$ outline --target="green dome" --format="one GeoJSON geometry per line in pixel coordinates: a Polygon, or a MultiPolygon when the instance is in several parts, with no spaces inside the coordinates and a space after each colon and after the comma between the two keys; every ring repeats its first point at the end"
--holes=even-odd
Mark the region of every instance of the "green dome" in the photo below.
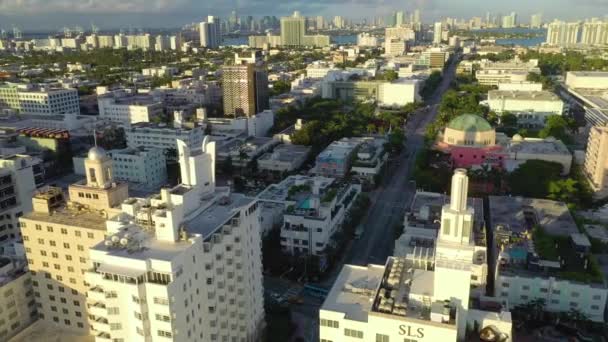
{"type": "Polygon", "coordinates": [[[472,114],[464,114],[457,117],[450,121],[446,128],[448,128],[460,131],[473,132],[482,132],[489,131],[493,130],[492,126],[485,119],[480,116],[472,114]]]}

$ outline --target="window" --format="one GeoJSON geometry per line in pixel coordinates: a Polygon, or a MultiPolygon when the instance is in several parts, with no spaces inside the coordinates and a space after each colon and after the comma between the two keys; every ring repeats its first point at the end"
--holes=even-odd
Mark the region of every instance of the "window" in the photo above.
{"type": "Polygon", "coordinates": [[[538,290],[542,293],[548,293],[548,289],[546,288],[541,288],[538,290]]]}
{"type": "Polygon", "coordinates": [[[165,331],[161,330],[158,330],[157,332],[158,336],[163,337],[170,338],[172,337],[172,333],[170,332],[165,331]]]}
{"type": "Polygon", "coordinates": [[[552,290],[552,293],[558,295],[562,292],[559,290],[554,290],[556,289],[552,290]]]}
{"type": "Polygon", "coordinates": [[[600,309],[601,308],[597,305],[591,305],[591,309],[593,310],[597,310],[596,311],[600,309]]]}
{"type": "Polygon", "coordinates": [[[166,315],[157,314],[155,315],[156,319],[156,320],[165,322],[169,322],[171,321],[170,317],[166,315]]]}
{"type": "Polygon", "coordinates": [[[508,288],[510,285],[509,283],[504,282],[503,284],[502,282],[502,287],[508,288]]]}
{"type": "Polygon", "coordinates": [[[118,315],[119,313],[119,308],[117,307],[110,307],[112,308],[108,308],[107,311],[108,315],[118,315]]]}
{"type": "Polygon", "coordinates": [[[63,228],[61,228],[61,234],[66,235],[68,234],[67,229],[63,228]]]}
{"type": "Polygon", "coordinates": [[[376,342],[389,342],[389,336],[387,335],[380,334],[376,334],[376,342]]]}
{"type": "Polygon", "coordinates": [[[581,295],[577,292],[572,292],[571,295],[572,297],[576,298],[580,296],[581,295]]]}
{"type": "Polygon", "coordinates": [[[339,328],[339,322],[337,321],[330,320],[324,319],[320,319],[320,325],[323,326],[334,328],[339,328]]]}
{"type": "Polygon", "coordinates": [[[169,300],[165,298],[156,297],[155,296],[153,300],[155,304],[164,305],[169,305],[169,300]]]}
{"type": "Polygon", "coordinates": [[[81,231],[76,230],[74,233],[76,237],[80,237],[81,235],[81,231]]]}
{"type": "Polygon", "coordinates": [[[53,227],[51,226],[47,226],[47,231],[49,232],[53,232],[53,227]]]}
{"type": "Polygon", "coordinates": [[[593,295],[592,299],[595,300],[599,300],[601,299],[601,295],[593,295]]]}
{"type": "Polygon", "coordinates": [[[118,330],[122,329],[122,327],[121,323],[110,323],[110,330],[118,330]]]}
{"type": "Polygon", "coordinates": [[[93,237],[94,239],[94,234],[90,232],[88,232],[87,235],[87,237],[92,239],[93,237]]]}
{"type": "Polygon", "coordinates": [[[530,289],[531,288],[527,285],[523,285],[525,286],[522,286],[522,290],[525,290],[526,291],[530,289]]]}
{"type": "Polygon", "coordinates": [[[345,336],[350,337],[361,339],[363,339],[363,333],[364,332],[351,329],[345,328],[344,331],[345,336]]]}
{"type": "Polygon", "coordinates": [[[570,306],[573,307],[578,307],[578,303],[574,302],[570,302],[570,306]]]}

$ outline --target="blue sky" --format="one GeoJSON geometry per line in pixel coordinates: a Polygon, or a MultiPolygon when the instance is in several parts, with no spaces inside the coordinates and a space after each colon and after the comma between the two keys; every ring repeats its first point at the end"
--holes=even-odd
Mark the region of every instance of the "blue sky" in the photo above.
{"type": "Polygon", "coordinates": [[[177,27],[190,22],[198,21],[208,14],[227,16],[233,8],[241,15],[273,15],[282,16],[299,9],[304,15],[323,15],[327,17],[338,15],[355,18],[385,15],[395,10],[411,10],[418,7],[423,10],[423,19],[429,21],[448,16],[457,17],[485,16],[485,12],[501,13],[518,12],[522,22],[528,22],[531,13],[543,12],[546,21],[554,18],[573,19],[581,19],[594,16],[601,17],[608,15],[608,0],[367,0],[175,0],[0,0],[0,27],[7,29],[15,25],[25,29],[56,29],[66,26],[82,25],[88,27],[93,22],[101,28],[136,27],[177,27]]]}

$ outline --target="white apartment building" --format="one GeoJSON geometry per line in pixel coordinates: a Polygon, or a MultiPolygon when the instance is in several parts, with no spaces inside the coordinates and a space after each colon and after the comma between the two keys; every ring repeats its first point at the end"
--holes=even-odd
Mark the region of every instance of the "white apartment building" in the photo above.
{"type": "Polygon", "coordinates": [[[569,71],[566,75],[565,85],[569,88],[592,89],[608,89],[608,72],[594,71],[569,71]]]}
{"type": "Polygon", "coordinates": [[[542,160],[557,163],[562,166],[562,170],[561,174],[565,176],[570,174],[573,158],[572,154],[563,142],[552,137],[548,137],[544,139],[538,138],[523,138],[520,134],[515,134],[511,140],[505,144],[503,151],[509,156],[503,161],[506,171],[511,172],[518,168],[522,164],[529,160],[542,160]]]}
{"type": "Polygon", "coordinates": [[[51,115],[80,114],[80,107],[77,89],[53,88],[29,84],[9,84],[0,87],[0,109],[12,109],[24,114],[45,115],[51,115]]]}
{"type": "Polygon", "coordinates": [[[399,38],[390,38],[392,39],[387,39],[384,44],[385,46],[385,55],[389,57],[400,56],[404,54],[407,50],[407,41],[403,39],[399,38]]]}
{"type": "Polygon", "coordinates": [[[306,76],[310,78],[325,78],[330,72],[340,70],[335,67],[333,63],[329,63],[324,61],[316,61],[307,65],[306,70],[306,76]]]}
{"type": "Polygon", "coordinates": [[[273,152],[268,152],[264,154],[257,159],[259,169],[261,170],[280,173],[287,172],[291,172],[300,168],[308,158],[311,148],[307,146],[295,145],[287,144],[289,145],[280,145],[274,148],[273,152]]]}
{"type": "Polygon", "coordinates": [[[566,46],[573,45],[578,43],[578,38],[581,25],[580,22],[569,22],[571,23],[556,20],[548,24],[547,29],[547,37],[546,44],[553,46],[566,46]]]}
{"type": "Polygon", "coordinates": [[[375,182],[375,177],[380,174],[388,158],[388,154],[384,147],[387,142],[386,138],[370,138],[366,137],[357,151],[356,158],[353,163],[351,170],[353,174],[357,177],[371,182],[375,182]]]}
{"type": "Polygon", "coordinates": [[[385,265],[369,265],[365,267],[346,264],[340,273],[319,312],[321,341],[348,341],[352,340],[373,341],[464,341],[467,328],[477,323],[483,332],[489,330],[501,340],[512,341],[511,316],[507,306],[483,295],[484,289],[477,291],[472,281],[474,267],[478,262],[478,254],[486,252],[477,250],[473,229],[475,216],[474,208],[467,204],[468,179],[465,170],[457,169],[453,178],[450,202],[442,205],[439,228],[435,238],[428,239],[431,243],[425,245],[421,242],[411,255],[403,257],[389,257],[385,265]],[[492,311],[479,309],[474,302],[497,303],[498,310],[492,311]]]}
{"type": "Polygon", "coordinates": [[[368,33],[365,32],[361,33],[357,36],[357,46],[362,47],[377,47],[379,43],[378,38],[368,33]]]}
{"type": "Polygon", "coordinates": [[[608,44],[608,21],[597,18],[592,18],[592,19],[583,23],[582,29],[581,40],[581,44],[588,45],[604,45],[608,44]]]}
{"type": "Polygon", "coordinates": [[[503,91],[542,91],[543,87],[542,83],[539,83],[527,81],[520,81],[522,82],[504,83],[498,83],[498,90],[503,91]]]}
{"type": "Polygon", "coordinates": [[[0,312],[0,340],[7,341],[38,319],[38,313],[32,285],[32,279],[31,275],[27,270],[27,262],[25,256],[25,251],[22,244],[15,242],[5,242],[0,245],[0,308],[3,308],[0,312]]]}
{"type": "Polygon", "coordinates": [[[608,192],[608,127],[602,127],[594,126],[590,129],[585,156],[584,168],[583,168],[592,188],[600,196],[606,195],[608,192]]]}
{"type": "MultiPolygon", "coordinates": [[[[113,174],[115,179],[135,185],[140,185],[149,188],[155,188],[164,184],[167,182],[167,173],[165,151],[157,148],[149,148],[141,146],[138,148],[128,148],[120,150],[111,150],[106,153],[112,158],[113,164],[113,174]]],[[[86,175],[85,165],[85,157],[73,157],[74,173],[78,175],[86,175]]]]}
{"type": "Polygon", "coordinates": [[[220,22],[219,18],[212,16],[208,16],[207,21],[199,23],[200,41],[200,46],[208,48],[218,48],[221,43],[221,37],[220,22]]]}
{"type": "Polygon", "coordinates": [[[92,268],[85,276],[90,285],[88,293],[89,313],[97,341],[115,340],[138,341],[259,341],[264,323],[259,209],[256,200],[232,193],[228,188],[215,188],[214,161],[215,143],[202,142],[202,150],[191,150],[181,140],[178,144],[182,183],[171,189],[163,189],[159,195],[144,199],[131,198],[123,203],[122,213],[107,221],[108,238],[90,249],[92,268]]]}
{"type": "Polygon", "coordinates": [[[19,221],[19,217],[31,211],[32,207],[31,199],[36,191],[36,184],[34,168],[40,167],[31,156],[24,155],[14,155],[10,156],[5,156],[0,158],[0,241],[5,241],[9,239],[20,237],[19,221]]]}
{"type": "Polygon", "coordinates": [[[103,119],[107,119],[113,122],[127,124],[144,123],[152,121],[155,117],[162,117],[163,113],[163,104],[149,96],[135,95],[125,95],[118,92],[112,92],[98,97],[99,117],[103,119]]]}
{"type": "Polygon", "coordinates": [[[170,77],[174,76],[179,73],[179,69],[176,67],[162,66],[161,67],[157,67],[149,68],[142,69],[142,74],[143,76],[154,77],[170,77]]]}
{"type": "Polygon", "coordinates": [[[476,72],[476,78],[481,85],[486,85],[497,86],[501,83],[511,83],[522,82],[527,80],[528,72],[515,70],[511,71],[491,70],[480,70],[476,72]]]}
{"type": "Polygon", "coordinates": [[[419,94],[421,83],[419,80],[405,79],[400,79],[394,82],[384,82],[379,85],[378,104],[384,107],[402,107],[410,103],[422,100],[419,94]]]}
{"type": "Polygon", "coordinates": [[[515,91],[493,90],[488,92],[488,98],[487,102],[490,110],[500,114],[508,112],[517,116],[519,125],[527,127],[538,128],[544,127],[545,119],[551,115],[562,115],[564,112],[564,103],[556,94],[546,91],[515,91]]]}
{"type": "Polygon", "coordinates": [[[340,226],[346,214],[361,191],[360,185],[338,183],[334,178],[299,176],[289,176],[279,184],[271,185],[258,196],[258,200],[265,202],[282,203],[286,206],[283,216],[283,224],[281,228],[281,246],[284,252],[294,255],[323,255],[326,247],[332,243],[331,237],[342,228],[340,226]]]}
{"type": "Polygon", "coordinates": [[[177,128],[163,124],[145,123],[136,123],[125,129],[127,142],[127,146],[131,148],[138,148],[141,146],[151,148],[156,148],[164,150],[172,149],[177,150],[177,144],[176,140],[180,140],[185,142],[189,148],[193,149],[201,144],[204,136],[202,128],[199,125],[191,129],[178,127],[177,128]]]}
{"type": "Polygon", "coordinates": [[[513,306],[525,304],[538,299],[545,300],[545,310],[552,312],[567,312],[574,309],[579,311],[595,322],[603,322],[608,292],[601,274],[594,279],[589,276],[591,244],[586,235],[579,233],[577,226],[565,203],[546,200],[493,196],[489,196],[490,219],[489,226],[494,232],[495,279],[494,286],[495,295],[513,306]],[[526,221],[538,222],[536,229],[541,229],[550,248],[554,248],[558,256],[553,257],[537,248],[536,233],[532,233],[526,221]],[[562,242],[557,243],[556,237],[560,237],[562,242]]]}

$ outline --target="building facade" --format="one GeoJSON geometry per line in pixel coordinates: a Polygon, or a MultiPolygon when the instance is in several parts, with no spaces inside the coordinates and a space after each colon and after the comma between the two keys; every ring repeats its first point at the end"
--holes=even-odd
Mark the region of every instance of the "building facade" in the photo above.
{"type": "Polygon", "coordinates": [[[18,84],[20,85],[8,85],[0,86],[0,109],[12,109],[19,113],[49,116],[51,115],[80,114],[80,106],[78,93],[76,89],[52,88],[47,88],[30,84],[26,85],[18,84]]]}
{"type": "Polygon", "coordinates": [[[20,217],[32,210],[32,205],[31,198],[35,194],[37,186],[36,187],[35,169],[40,167],[31,156],[24,155],[14,155],[0,158],[0,241],[4,241],[20,237],[19,220],[20,217]]]}

